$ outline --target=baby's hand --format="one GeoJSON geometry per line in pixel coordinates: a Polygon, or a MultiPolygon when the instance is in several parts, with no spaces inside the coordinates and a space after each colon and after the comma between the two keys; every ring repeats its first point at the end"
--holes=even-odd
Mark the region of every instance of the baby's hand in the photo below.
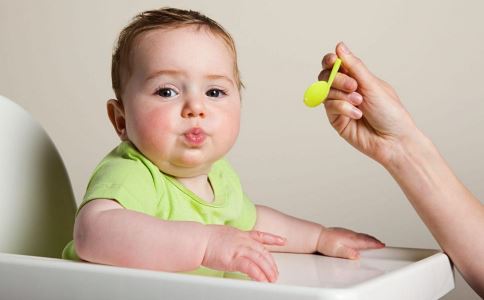
{"type": "Polygon", "coordinates": [[[202,263],[203,266],[219,270],[233,272],[241,272],[246,274],[253,280],[268,282],[276,282],[278,275],[278,270],[275,262],[272,256],[263,245],[277,245],[281,246],[285,244],[286,240],[279,236],[264,232],[256,231],[245,232],[232,227],[220,225],[207,225],[210,229],[210,234],[202,263]]]}
{"type": "Polygon", "coordinates": [[[359,250],[364,249],[382,248],[386,245],[370,235],[356,232],[342,228],[323,228],[320,234],[317,247],[317,251],[324,255],[352,259],[359,259],[359,250]]]}

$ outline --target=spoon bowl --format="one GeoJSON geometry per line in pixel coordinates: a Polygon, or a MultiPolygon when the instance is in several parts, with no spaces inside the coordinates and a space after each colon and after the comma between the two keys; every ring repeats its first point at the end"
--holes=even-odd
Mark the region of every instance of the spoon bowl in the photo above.
{"type": "Polygon", "coordinates": [[[333,81],[338,71],[341,64],[341,59],[337,58],[334,64],[328,81],[319,81],[315,82],[305,91],[304,98],[304,103],[309,107],[315,107],[324,102],[328,95],[333,81]]]}
{"type": "Polygon", "coordinates": [[[329,89],[330,89],[328,82],[324,81],[318,81],[311,84],[311,85],[306,91],[304,95],[304,103],[309,107],[315,107],[322,103],[327,97],[329,93],[329,89]]]}

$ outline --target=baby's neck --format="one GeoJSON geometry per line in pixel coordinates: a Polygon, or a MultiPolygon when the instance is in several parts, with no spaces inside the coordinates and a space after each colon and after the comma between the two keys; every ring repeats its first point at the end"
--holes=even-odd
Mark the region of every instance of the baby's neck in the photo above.
{"type": "Polygon", "coordinates": [[[213,190],[206,174],[193,177],[184,177],[186,178],[177,177],[176,179],[182,184],[202,199],[209,203],[213,202],[214,196],[213,190]]]}

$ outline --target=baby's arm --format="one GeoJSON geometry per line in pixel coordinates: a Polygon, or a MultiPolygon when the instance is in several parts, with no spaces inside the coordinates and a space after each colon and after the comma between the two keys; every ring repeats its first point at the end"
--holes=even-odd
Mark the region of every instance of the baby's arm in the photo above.
{"type": "Polygon", "coordinates": [[[287,239],[285,246],[267,247],[270,251],[279,252],[306,253],[311,253],[316,252],[319,235],[324,228],[322,225],[293,217],[266,206],[256,205],[257,217],[256,225],[254,226],[254,230],[262,230],[263,227],[266,232],[270,232],[278,235],[283,236],[287,239]]]}
{"type": "Polygon", "coordinates": [[[84,260],[97,263],[129,267],[169,271],[188,271],[196,269],[202,265],[214,269],[226,271],[237,271],[245,273],[255,280],[264,281],[275,281],[277,277],[277,268],[271,255],[265,249],[263,244],[283,244],[282,238],[262,232],[244,232],[231,227],[218,225],[205,225],[196,222],[182,221],[164,221],[145,214],[125,209],[115,201],[104,199],[96,199],[85,205],[80,211],[76,219],[74,234],[74,243],[77,254],[84,260]]]}
{"type": "Polygon", "coordinates": [[[254,229],[272,233],[286,237],[287,241],[285,246],[280,246],[274,247],[270,246],[266,246],[269,250],[277,252],[308,253],[318,252],[325,255],[339,257],[355,259],[359,257],[358,250],[362,249],[379,248],[384,247],[384,244],[371,236],[341,228],[328,228],[316,223],[296,218],[282,213],[266,206],[256,205],[257,213],[257,221],[254,229]]]}

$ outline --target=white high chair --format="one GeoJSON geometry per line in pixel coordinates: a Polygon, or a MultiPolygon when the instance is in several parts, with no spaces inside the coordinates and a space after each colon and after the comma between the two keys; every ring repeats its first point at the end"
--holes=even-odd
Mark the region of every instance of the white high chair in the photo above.
{"type": "Polygon", "coordinates": [[[0,198],[0,252],[49,257],[60,257],[63,247],[72,237],[73,223],[76,206],[70,182],[62,160],[52,142],[40,125],[25,111],[21,107],[4,97],[0,95],[0,198]]]}
{"type": "MultiPolygon", "coordinates": [[[[72,228],[76,206],[67,173],[55,147],[42,128],[22,108],[5,98],[0,96],[0,270],[0,299],[117,299],[194,299],[288,299],[394,299],[438,299],[454,288],[453,270],[448,257],[440,251],[420,249],[392,248],[364,251],[360,259],[356,261],[306,254],[273,253],[280,272],[279,282],[272,284],[232,279],[216,278],[106,266],[58,259],[64,246],[72,237],[72,228]]],[[[227,277],[241,278],[234,273],[227,277]]]]}

